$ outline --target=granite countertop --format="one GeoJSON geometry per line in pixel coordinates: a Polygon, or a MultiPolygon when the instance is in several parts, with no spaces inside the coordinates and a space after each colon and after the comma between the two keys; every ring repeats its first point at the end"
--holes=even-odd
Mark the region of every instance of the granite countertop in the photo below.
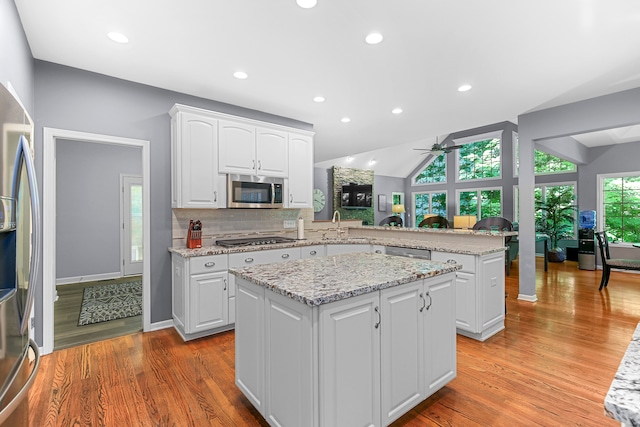
{"type": "Polygon", "coordinates": [[[261,265],[232,269],[228,271],[239,277],[310,306],[316,306],[383,289],[415,281],[420,279],[457,271],[463,267],[459,264],[438,262],[370,253],[353,253],[347,254],[261,265]]]}
{"type": "Polygon", "coordinates": [[[189,249],[182,247],[170,247],[169,251],[180,255],[185,258],[212,255],[251,252],[266,250],[329,244],[370,244],[436,251],[475,255],[485,255],[500,252],[506,250],[506,247],[493,248],[456,242],[430,241],[390,238],[346,237],[341,238],[322,238],[298,240],[288,243],[283,243],[268,245],[238,247],[236,248],[228,248],[214,245],[210,246],[204,246],[198,249],[189,249]]]}
{"type": "Polygon", "coordinates": [[[624,425],[633,426],[640,426],[640,322],[635,330],[631,341],[620,364],[617,372],[604,401],[605,414],[609,417],[619,421],[624,425]]]}
{"type": "Polygon", "coordinates": [[[360,228],[368,229],[394,231],[427,233],[446,234],[462,234],[480,236],[517,236],[519,231],[483,230],[464,229],[444,228],[420,228],[402,227],[380,226],[364,226],[360,228]]]}

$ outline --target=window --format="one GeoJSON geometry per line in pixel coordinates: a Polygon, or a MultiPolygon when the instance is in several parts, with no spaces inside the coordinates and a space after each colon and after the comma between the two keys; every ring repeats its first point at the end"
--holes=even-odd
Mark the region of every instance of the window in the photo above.
{"type": "MultiPolygon", "coordinates": [[[[551,154],[535,149],[534,152],[534,175],[544,175],[560,173],[568,173],[577,171],[577,165],[567,160],[565,160],[551,154]]],[[[513,133],[514,155],[514,176],[518,176],[519,170],[519,142],[517,133],[513,133]]]]}
{"type": "Polygon", "coordinates": [[[446,173],[446,154],[444,153],[435,157],[422,172],[417,175],[414,180],[414,184],[422,184],[437,183],[446,182],[447,178],[446,173]]]}
{"type": "Polygon", "coordinates": [[[502,216],[502,196],[500,188],[485,188],[487,189],[457,190],[458,208],[458,215],[475,215],[480,219],[496,216],[502,216]]]}
{"type": "Polygon", "coordinates": [[[501,139],[497,137],[494,137],[463,144],[462,148],[458,149],[457,157],[458,171],[458,181],[463,181],[485,179],[497,179],[501,177],[501,139]]]}
{"type": "Polygon", "coordinates": [[[539,150],[535,150],[534,155],[534,171],[535,175],[541,175],[559,173],[576,172],[576,164],[539,150]]]}
{"type": "Polygon", "coordinates": [[[425,215],[432,214],[439,215],[445,217],[447,216],[446,207],[446,192],[422,192],[418,193],[414,193],[414,215],[415,221],[414,225],[415,227],[424,219],[425,215]]]}
{"type": "Polygon", "coordinates": [[[557,245],[559,240],[576,238],[576,229],[577,201],[575,186],[574,182],[569,184],[541,185],[535,187],[534,191],[535,207],[536,207],[535,216],[536,231],[548,234],[551,239],[552,248],[557,245]]]}
{"type": "Polygon", "coordinates": [[[606,231],[612,242],[640,242],[640,172],[630,172],[632,173],[598,175],[598,197],[597,228],[606,231]]]}

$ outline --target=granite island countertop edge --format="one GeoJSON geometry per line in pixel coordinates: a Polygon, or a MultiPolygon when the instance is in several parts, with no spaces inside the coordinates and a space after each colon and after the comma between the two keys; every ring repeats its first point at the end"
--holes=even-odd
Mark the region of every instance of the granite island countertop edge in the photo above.
{"type": "Polygon", "coordinates": [[[228,271],[238,277],[309,306],[313,307],[388,288],[401,285],[423,279],[454,272],[462,268],[460,264],[401,258],[381,254],[353,253],[309,259],[290,261],[285,264],[267,264],[238,268],[232,268],[228,271]]]}

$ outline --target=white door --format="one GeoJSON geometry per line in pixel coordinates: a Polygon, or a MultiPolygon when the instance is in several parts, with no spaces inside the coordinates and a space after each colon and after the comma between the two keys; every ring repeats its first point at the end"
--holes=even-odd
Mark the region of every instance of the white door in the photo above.
{"type": "Polygon", "coordinates": [[[142,178],[138,176],[122,175],[121,180],[122,195],[121,210],[122,226],[121,243],[122,272],[123,276],[136,275],[141,275],[143,270],[143,232],[142,209],[142,178]]]}

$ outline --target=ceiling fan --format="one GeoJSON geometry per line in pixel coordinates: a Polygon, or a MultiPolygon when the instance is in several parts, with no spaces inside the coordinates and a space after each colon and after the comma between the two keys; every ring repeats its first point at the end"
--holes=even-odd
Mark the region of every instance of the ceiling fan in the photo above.
{"type": "Polygon", "coordinates": [[[432,154],[434,155],[447,154],[451,152],[456,149],[463,147],[462,145],[444,146],[438,142],[438,137],[436,137],[436,142],[429,148],[414,148],[414,150],[421,151],[425,152],[421,154],[432,154]]]}

